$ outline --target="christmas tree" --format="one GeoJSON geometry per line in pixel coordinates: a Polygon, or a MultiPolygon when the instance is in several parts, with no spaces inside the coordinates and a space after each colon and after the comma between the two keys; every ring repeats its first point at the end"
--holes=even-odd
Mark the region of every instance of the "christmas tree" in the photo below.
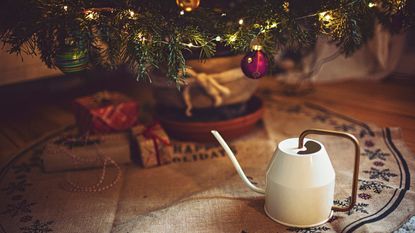
{"type": "MultiPolygon", "coordinates": [[[[295,49],[312,48],[318,36],[325,36],[338,46],[342,53],[350,55],[360,47],[372,36],[375,23],[379,22],[395,33],[403,31],[414,25],[415,13],[415,1],[403,0],[249,0],[223,1],[193,0],[117,0],[109,1],[75,0],[6,0],[1,8],[0,39],[9,49],[10,53],[40,54],[42,61],[50,67],[58,67],[66,73],[78,72],[89,66],[99,66],[108,69],[114,69],[125,63],[137,75],[137,79],[146,78],[152,69],[162,69],[170,79],[180,83],[186,76],[186,59],[197,57],[201,59],[212,57],[224,48],[235,53],[259,52],[263,57],[272,59],[272,54],[281,49],[295,49]]],[[[262,74],[252,74],[253,79],[262,76],[262,74]]],[[[252,56],[247,59],[247,63],[254,61],[252,56]]]]}

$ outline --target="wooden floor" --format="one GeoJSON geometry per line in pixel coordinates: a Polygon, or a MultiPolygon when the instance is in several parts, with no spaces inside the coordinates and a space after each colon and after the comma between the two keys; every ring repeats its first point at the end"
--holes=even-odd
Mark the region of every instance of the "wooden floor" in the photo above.
{"type": "MultiPolygon", "coordinates": [[[[392,78],[380,82],[360,81],[351,81],[339,83],[327,84],[321,84],[316,87],[314,92],[304,96],[284,97],[288,98],[306,100],[320,105],[362,121],[373,123],[382,127],[386,127],[397,126],[402,128],[404,139],[410,148],[415,152],[415,78],[411,79],[400,79],[392,78]]],[[[0,165],[8,160],[10,156],[29,143],[51,131],[74,122],[70,109],[70,98],[60,100],[28,101],[17,106],[9,107],[2,109],[0,116],[0,165]]],[[[139,96],[148,96],[149,88],[141,88],[139,96]]],[[[131,90],[127,91],[131,94],[131,90]]]]}

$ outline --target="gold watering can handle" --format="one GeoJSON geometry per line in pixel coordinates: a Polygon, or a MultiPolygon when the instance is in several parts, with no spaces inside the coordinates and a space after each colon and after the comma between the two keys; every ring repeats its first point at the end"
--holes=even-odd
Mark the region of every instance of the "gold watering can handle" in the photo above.
{"type": "Polygon", "coordinates": [[[351,140],[353,143],[355,147],[355,160],[354,165],[353,180],[351,200],[349,204],[349,206],[345,207],[332,206],[332,210],[336,211],[345,212],[349,211],[352,209],[356,202],[357,195],[358,177],[359,172],[360,156],[360,150],[359,141],[352,134],[341,132],[329,130],[317,129],[311,129],[303,131],[299,137],[299,143],[298,148],[302,148],[303,147],[304,139],[307,135],[311,134],[324,135],[328,135],[346,138],[351,140]]]}

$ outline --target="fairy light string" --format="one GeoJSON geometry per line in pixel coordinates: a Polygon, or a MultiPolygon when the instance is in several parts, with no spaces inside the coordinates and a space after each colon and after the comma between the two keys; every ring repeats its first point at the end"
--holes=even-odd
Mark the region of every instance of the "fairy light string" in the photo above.
{"type": "Polygon", "coordinates": [[[9,52],[14,53],[26,52],[33,54],[37,51],[41,52],[41,59],[50,67],[55,67],[54,58],[56,53],[64,43],[60,42],[66,33],[77,43],[89,49],[91,64],[97,64],[112,69],[122,63],[127,64],[138,79],[146,78],[151,70],[167,64],[167,75],[171,80],[179,81],[178,71],[185,70],[185,51],[199,50],[202,59],[214,56],[217,44],[224,45],[237,52],[247,52],[252,49],[250,45],[252,40],[258,39],[264,51],[271,53],[285,47],[299,48],[312,46],[314,39],[318,34],[330,37],[340,48],[341,53],[350,54],[362,45],[370,35],[372,26],[367,25],[375,19],[387,26],[394,26],[390,22],[396,14],[403,18],[402,22],[412,24],[414,3],[406,0],[345,0],[315,7],[315,12],[302,16],[295,2],[287,1],[274,2],[268,1],[249,1],[239,4],[233,9],[218,10],[214,8],[199,7],[200,1],[191,1],[194,7],[186,8],[186,1],[176,1],[183,6],[172,6],[166,1],[143,1],[138,4],[131,2],[116,7],[86,7],[79,3],[58,0],[48,5],[42,0],[38,0],[35,9],[39,9],[40,13],[36,15],[28,14],[27,18],[17,22],[7,10],[1,10],[6,19],[10,19],[11,23],[4,23],[0,31],[0,40],[11,47],[9,52]],[[29,28],[34,30],[25,33],[21,28],[29,28]],[[172,8],[165,10],[165,5],[172,8]],[[34,25],[45,25],[40,27],[34,25]]]}

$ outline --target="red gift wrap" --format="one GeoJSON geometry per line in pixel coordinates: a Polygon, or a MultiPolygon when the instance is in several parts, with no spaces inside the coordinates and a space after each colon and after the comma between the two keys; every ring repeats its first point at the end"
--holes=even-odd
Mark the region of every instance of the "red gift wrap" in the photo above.
{"type": "Polygon", "coordinates": [[[153,125],[146,127],[142,125],[138,125],[132,128],[132,133],[135,139],[134,142],[137,146],[137,153],[139,153],[142,166],[145,167],[151,167],[158,166],[171,163],[172,160],[173,148],[170,142],[169,138],[163,129],[159,124],[153,124],[153,125]]]}
{"type": "Polygon", "coordinates": [[[93,95],[79,98],[74,101],[75,116],[78,127],[81,133],[108,133],[117,132],[129,129],[136,124],[138,116],[138,104],[123,94],[115,92],[105,92],[99,92],[93,95]]]}

